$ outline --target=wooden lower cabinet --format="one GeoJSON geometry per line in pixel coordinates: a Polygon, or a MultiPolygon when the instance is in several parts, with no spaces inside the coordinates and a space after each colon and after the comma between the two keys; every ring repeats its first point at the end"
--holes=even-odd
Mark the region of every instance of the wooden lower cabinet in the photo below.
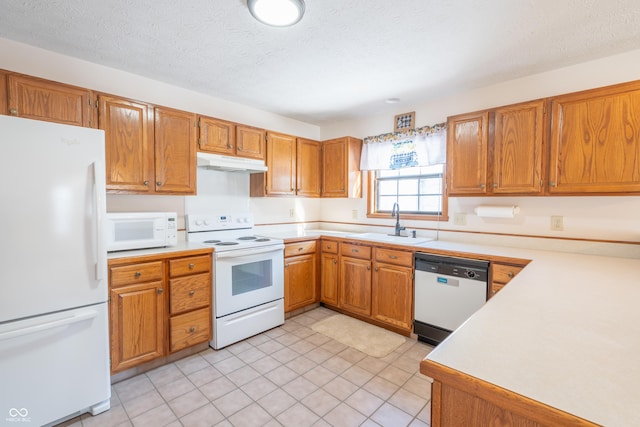
{"type": "Polygon", "coordinates": [[[498,292],[514,277],[526,266],[527,262],[519,265],[490,262],[490,286],[488,298],[490,298],[498,292]]]}
{"type": "Polygon", "coordinates": [[[139,257],[109,259],[109,288],[110,293],[109,310],[111,369],[112,374],[137,366],[173,352],[211,339],[212,322],[211,320],[212,262],[210,250],[197,250],[181,256],[177,254],[139,257]]]}
{"type": "Polygon", "coordinates": [[[284,298],[285,312],[289,312],[318,302],[319,299],[318,292],[316,240],[312,241],[285,244],[284,275],[284,280],[285,294],[284,298]]]}
{"type": "Polygon", "coordinates": [[[407,252],[375,248],[374,253],[374,266],[372,278],[372,317],[376,319],[411,332],[413,315],[413,253],[407,252]]]}
{"type": "Polygon", "coordinates": [[[322,240],[321,245],[321,302],[331,305],[336,306],[338,305],[338,290],[339,272],[338,241],[322,240]]]}
{"type": "Polygon", "coordinates": [[[341,246],[340,269],[339,292],[339,307],[354,313],[366,316],[371,316],[371,286],[372,282],[371,271],[371,247],[354,245],[343,243],[341,246]]]}
{"type": "Polygon", "coordinates": [[[548,426],[596,426],[596,424],[544,404],[537,401],[439,364],[429,360],[423,360],[420,365],[420,372],[433,379],[431,394],[431,427],[488,426],[539,427],[548,426]]]}

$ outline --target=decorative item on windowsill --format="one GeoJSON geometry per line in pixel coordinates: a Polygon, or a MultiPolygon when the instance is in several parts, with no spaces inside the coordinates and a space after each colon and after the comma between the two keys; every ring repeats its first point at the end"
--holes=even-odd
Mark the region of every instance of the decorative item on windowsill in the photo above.
{"type": "Polygon", "coordinates": [[[400,132],[406,130],[413,129],[415,126],[415,112],[408,112],[410,113],[399,114],[394,117],[394,132],[400,132]]]}
{"type": "Polygon", "coordinates": [[[477,206],[474,211],[478,217],[499,218],[514,218],[515,215],[519,213],[520,210],[518,206],[488,206],[477,206]]]}

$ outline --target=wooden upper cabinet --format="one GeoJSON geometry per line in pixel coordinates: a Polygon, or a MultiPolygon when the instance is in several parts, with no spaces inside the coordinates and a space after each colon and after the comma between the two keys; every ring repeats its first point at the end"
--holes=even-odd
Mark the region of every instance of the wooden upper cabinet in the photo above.
{"type": "Polygon", "coordinates": [[[350,137],[343,137],[322,142],[322,151],[323,155],[322,164],[322,197],[347,197],[358,198],[362,196],[362,174],[359,167],[362,145],[362,141],[358,139],[350,137]]]}
{"type": "Polygon", "coordinates": [[[234,123],[209,117],[198,116],[199,131],[198,148],[202,151],[226,155],[236,155],[236,132],[234,123]]]}
{"type": "Polygon", "coordinates": [[[540,100],[516,105],[499,108],[494,110],[493,167],[493,182],[491,188],[492,193],[519,194],[534,194],[543,191],[543,182],[544,124],[544,101],[540,100]]]}
{"type": "Polygon", "coordinates": [[[106,178],[107,191],[116,192],[153,193],[154,189],[153,181],[154,177],[153,127],[153,107],[147,104],[101,94],[98,98],[99,106],[99,128],[105,130],[106,178]]]}
{"type": "Polygon", "coordinates": [[[8,115],[8,105],[7,84],[7,77],[8,73],[0,69],[0,114],[4,115],[8,115]]]}
{"type": "Polygon", "coordinates": [[[260,159],[265,160],[265,141],[266,131],[263,129],[241,125],[236,125],[236,156],[260,159]]]}
{"type": "Polygon", "coordinates": [[[90,90],[33,77],[16,74],[8,74],[7,79],[8,101],[8,110],[10,115],[31,119],[87,127],[95,127],[95,110],[92,106],[92,96],[90,90]]]}
{"type": "Polygon", "coordinates": [[[447,161],[448,191],[449,195],[487,194],[488,121],[489,117],[488,112],[481,112],[449,117],[447,135],[447,161]]]}
{"type": "Polygon", "coordinates": [[[313,197],[320,197],[321,193],[321,178],[322,174],[321,165],[321,142],[300,138],[298,138],[296,145],[296,193],[298,196],[313,197]]]}
{"type": "Polygon", "coordinates": [[[577,93],[552,98],[552,131],[550,145],[549,192],[553,194],[578,193],[627,193],[640,191],[640,82],[624,84],[577,93]]]}
{"type": "Polygon", "coordinates": [[[156,193],[180,194],[196,194],[196,142],[197,138],[195,114],[167,108],[156,107],[154,132],[155,136],[155,189],[156,193]]]}
{"type": "Polygon", "coordinates": [[[271,132],[267,132],[267,164],[268,170],[266,173],[266,193],[269,195],[294,195],[296,188],[296,138],[292,136],[271,132]]]}

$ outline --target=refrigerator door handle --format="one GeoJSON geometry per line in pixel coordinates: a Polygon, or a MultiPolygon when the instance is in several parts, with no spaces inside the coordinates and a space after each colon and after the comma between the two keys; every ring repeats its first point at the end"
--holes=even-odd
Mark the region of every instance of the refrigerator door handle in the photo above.
{"type": "Polygon", "coordinates": [[[99,189],[97,178],[97,166],[96,162],[92,162],[93,196],[93,215],[95,235],[95,249],[93,262],[95,262],[95,278],[97,281],[101,281],[105,279],[105,273],[104,269],[105,261],[103,258],[105,255],[105,251],[103,251],[103,240],[102,229],[103,219],[100,208],[102,205],[102,195],[99,189]]]}
{"type": "Polygon", "coordinates": [[[22,328],[12,330],[5,332],[0,332],[0,341],[8,340],[14,338],[44,331],[50,329],[87,320],[97,316],[97,312],[94,310],[88,310],[71,316],[56,320],[22,328]]]}

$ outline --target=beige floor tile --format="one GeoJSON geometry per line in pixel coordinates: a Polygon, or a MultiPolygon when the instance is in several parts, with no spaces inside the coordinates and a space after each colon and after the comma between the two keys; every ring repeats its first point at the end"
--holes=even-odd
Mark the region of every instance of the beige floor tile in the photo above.
{"type": "Polygon", "coordinates": [[[246,341],[250,344],[254,346],[254,347],[267,341],[271,339],[266,335],[261,333],[261,334],[256,335],[247,339],[246,341]]]}
{"type": "Polygon", "coordinates": [[[128,400],[123,400],[123,406],[130,419],[132,419],[152,409],[165,404],[165,402],[159,393],[155,389],[140,396],[138,396],[128,400]]]}
{"type": "Polygon", "coordinates": [[[215,427],[233,427],[231,423],[227,420],[226,419],[222,421],[214,426],[215,427]]]}
{"type": "Polygon", "coordinates": [[[280,350],[273,353],[272,356],[274,358],[280,362],[284,364],[285,364],[300,356],[298,353],[291,349],[287,347],[284,347],[284,348],[280,350]]]}
{"type": "Polygon", "coordinates": [[[388,366],[388,363],[383,361],[378,358],[370,356],[366,356],[366,357],[357,363],[357,365],[366,370],[374,374],[377,374],[388,366]]]}
{"type": "Polygon", "coordinates": [[[416,418],[409,424],[409,427],[430,427],[429,425],[423,422],[416,418]]]}
{"type": "Polygon", "coordinates": [[[243,340],[243,341],[238,342],[226,347],[227,350],[235,355],[237,355],[254,347],[249,343],[247,341],[243,340]]]}
{"type": "Polygon", "coordinates": [[[409,414],[413,417],[417,415],[425,406],[427,404],[428,400],[420,397],[402,388],[401,387],[388,401],[389,403],[409,414]]]}
{"type": "Polygon", "coordinates": [[[372,379],[374,375],[360,367],[356,366],[352,366],[341,374],[342,377],[348,380],[358,386],[362,386],[372,379]]]}
{"type": "Polygon", "coordinates": [[[238,389],[226,394],[212,402],[225,417],[229,417],[243,408],[249,405],[253,402],[246,394],[239,389],[238,389]]]}
{"type": "Polygon", "coordinates": [[[338,355],[352,364],[356,364],[367,356],[366,354],[354,348],[348,347],[338,354],[338,355]]]}
{"type": "Polygon", "coordinates": [[[384,403],[371,417],[377,423],[384,427],[396,427],[407,426],[412,421],[413,417],[394,406],[388,403],[384,403]]]}
{"type": "Polygon", "coordinates": [[[426,377],[416,372],[401,388],[413,393],[418,396],[427,400],[430,400],[431,396],[431,382],[427,381],[426,377]]]}
{"type": "Polygon", "coordinates": [[[377,375],[399,386],[401,386],[413,375],[396,367],[391,364],[377,375]]]}
{"type": "Polygon", "coordinates": [[[153,384],[157,387],[168,384],[185,377],[185,374],[173,363],[168,364],[152,370],[146,373],[146,375],[153,384]]]}
{"type": "Polygon", "coordinates": [[[306,340],[302,339],[291,345],[290,348],[300,354],[304,354],[314,350],[317,346],[306,340]]]}
{"type": "Polygon", "coordinates": [[[285,348],[285,346],[280,343],[279,342],[272,339],[270,339],[270,340],[261,344],[257,346],[258,349],[266,354],[270,354],[269,355],[285,348]]]}
{"type": "Polygon", "coordinates": [[[88,414],[82,415],[82,423],[79,425],[86,427],[110,427],[130,420],[122,405],[114,407],[112,407],[107,411],[95,416],[88,414]]]}
{"type": "Polygon", "coordinates": [[[180,418],[180,420],[184,427],[208,427],[216,424],[224,420],[224,416],[222,414],[213,404],[210,403],[180,418]]]}
{"type": "Polygon", "coordinates": [[[229,420],[234,427],[250,427],[263,426],[272,420],[272,416],[256,403],[253,403],[229,417],[229,420]]]}
{"type": "Polygon", "coordinates": [[[359,389],[349,396],[344,402],[364,415],[368,417],[376,411],[385,401],[369,392],[363,389],[359,389]]]}
{"type": "Polygon", "coordinates": [[[290,319],[286,320],[284,325],[281,326],[280,329],[286,332],[291,332],[303,326],[299,323],[295,321],[295,317],[290,319]]]}
{"type": "Polygon", "coordinates": [[[208,361],[198,354],[176,361],[175,364],[185,375],[195,372],[204,368],[210,365],[208,361]]]}
{"type": "Polygon", "coordinates": [[[331,410],[341,403],[339,400],[324,390],[322,389],[318,389],[303,399],[301,402],[319,416],[322,417],[331,410]]]}
{"type": "Polygon", "coordinates": [[[294,371],[283,365],[265,374],[265,377],[271,381],[278,386],[282,386],[289,382],[298,376],[294,371]]]}
{"type": "Polygon", "coordinates": [[[193,390],[197,387],[187,378],[184,376],[174,381],[157,387],[157,389],[161,396],[167,401],[173,400],[177,397],[193,390]]]}
{"type": "Polygon", "coordinates": [[[324,362],[334,356],[334,354],[322,348],[318,347],[311,352],[306,353],[305,356],[317,363],[319,364],[324,362]]]}
{"type": "Polygon", "coordinates": [[[287,332],[281,327],[277,327],[267,331],[264,334],[269,337],[273,339],[278,337],[287,332]]]}
{"type": "Polygon", "coordinates": [[[332,427],[330,424],[323,419],[319,419],[316,423],[314,423],[312,427],[332,427]]]}
{"type": "Polygon", "coordinates": [[[308,380],[303,377],[299,376],[288,383],[281,388],[284,390],[297,400],[303,399],[307,396],[315,391],[318,387],[314,384],[308,380]]]}
{"type": "Polygon", "coordinates": [[[301,338],[296,335],[292,333],[287,333],[285,334],[284,334],[279,337],[275,338],[275,340],[286,347],[287,347],[301,340],[301,338]]]}
{"type": "Polygon", "coordinates": [[[301,375],[317,366],[315,362],[309,359],[304,356],[300,356],[287,363],[287,367],[293,370],[299,375],[301,375]]]}
{"type": "Polygon", "coordinates": [[[405,351],[404,355],[413,359],[417,361],[421,361],[432,351],[434,347],[425,343],[420,342],[416,341],[412,347],[406,351],[405,351]]]}
{"type": "Polygon", "coordinates": [[[151,427],[164,426],[176,420],[176,417],[167,404],[162,404],[162,405],[154,408],[138,416],[131,419],[132,422],[135,427],[151,427]]]}
{"type": "Polygon", "coordinates": [[[316,385],[320,387],[324,385],[336,377],[336,374],[320,365],[318,365],[310,370],[306,372],[303,376],[310,381],[316,385]]]}
{"type": "Polygon", "coordinates": [[[337,377],[322,387],[323,389],[331,394],[340,400],[344,400],[359,388],[352,383],[340,377],[337,377]]]}
{"type": "Polygon", "coordinates": [[[261,374],[254,369],[250,365],[246,365],[228,374],[226,377],[239,387],[261,376],[261,374]]]}
{"type": "Polygon", "coordinates": [[[308,336],[305,340],[317,346],[320,346],[326,343],[331,340],[331,338],[323,334],[317,333],[313,333],[315,334],[308,336]]]}
{"type": "Polygon", "coordinates": [[[422,410],[418,415],[419,416],[415,417],[426,424],[430,425],[431,421],[431,402],[428,402],[422,410]]]}
{"type": "Polygon", "coordinates": [[[362,427],[380,427],[380,425],[374,421],[370,419],[367,419],[364,423],[359,426],[362,427]]]}
{"type": "Polygon", "coordinates": [[[218,350],[209,349],[200,353],[201,356],[211,364],[213,365],[219,362],[232,356],[233,354],[226,349],[218,350]]]}
{"type": "Polygon", "coordinates": [[[302,339],[306,338],[314,334],[315,332],[310,328],[306,326],[302,326],[302,327],[293,331],[292,333],[296,336],[302,339]]]}
{"type": "Polygon", "coordinates": [[[273,392],[268,394],[262,398],[258,400],[258,404],[264,409],[268,412],[274,417],[280,414],[287,409],[295,404],[296,400],[287,393],[281,389],[278,389],[273,392]]]}
{"type": "Polygon", "coordinates": [[[347,348],[347,346],[337,341],[333,340],[329,340],[324,344],[320,347],[334,354],[337,354],[341,352],[347,348]]]}
{"type": "Polygon", "coordinates": [[[215,380],[200,387],[199,389],[211,402],[226,394],[229,393],[237,388],[230,380],[225,377],[222,377],[215,380]]]}
{"type": "Polygon", "coordinates": [[[146,375],[142,374],[132,378],[125,380],[114,385],[114,388],[118,396],[121,401],[127,401],[144,394],[155,389],[152,383],[146,375]]]}
{"type": "Polygon", "coordinates": [[[233,355],[233,356],[227,358],[221,361],[214,364],[213,366],[221,372],[221,373],[226,375],[246,365],[242,360],[233,355]]]}
{"type": "Polygon", "coordinates": [[[302,404],[299,403],[289,408],[277,416],[277,420],[285,427],[307,427],[312,426],[315,422],[319,420],[318,416],[302,404]]]}
{"type": "Polygon", "coordinates": [[[192,391],[174,399],[169,402],[170,407],[177,417],[181,417],[201,407],[209,404],[209,400],[204,395],[201,391],[196,389],[192,391]]]}
{"type": "Polygon", "coordinates": [[[259,400],[261,398],[279,388],[273,383],[266,378],[261,376],[244,385],[241,388],[245,393],[255,401],[259,400]]]}
{"type": "Polygon", "coordinates": [[[393,365],[398,368],[403,370],[411,374],[416,374],[419,370],[420,362],[403,355],[394,361],[393,365]]]}
{"type": "Polygon", "coordinates": [[[260,350],[253,346],[252,347],[238,354],[237,353],[237,357],[247,364],[250,364],[257,361],[266,356],[266,354],[260,350]]]}
{"type": "Polygon", "coordinates": [[[400,388],[397,385],[383,378],[376,376],[363,386],[364,389],[379,397],[384,400],[389,398],[400,388]]]}
{"type": "Polygon", "coordinates": [[[352,364],[344,359],[338,356],[334,356],[329,359],[323,363],[323,366],[335,373],[340,374],[352,366],[352,364]]]}
{"type": "Polygon", "coordinates": [[[192,373],[188,375],[189,380],[197,387],[199,387],[221,377],[223,375],[217,369],[210,365],[202,369],[192,373]]]}
{"type": "Polygon", "coordinates": [[[282,364],[270,356],[266,356],[250,364],[252,367],[263,375],[275,369],[282,364]]]}
{"type": "Polygon", "coordinates": [[[324,418],[328,423],[334,427],[351,427],[360,426],[367,418],[359,412],[344,403],[342,403],[328,413],[324,418]]]}

